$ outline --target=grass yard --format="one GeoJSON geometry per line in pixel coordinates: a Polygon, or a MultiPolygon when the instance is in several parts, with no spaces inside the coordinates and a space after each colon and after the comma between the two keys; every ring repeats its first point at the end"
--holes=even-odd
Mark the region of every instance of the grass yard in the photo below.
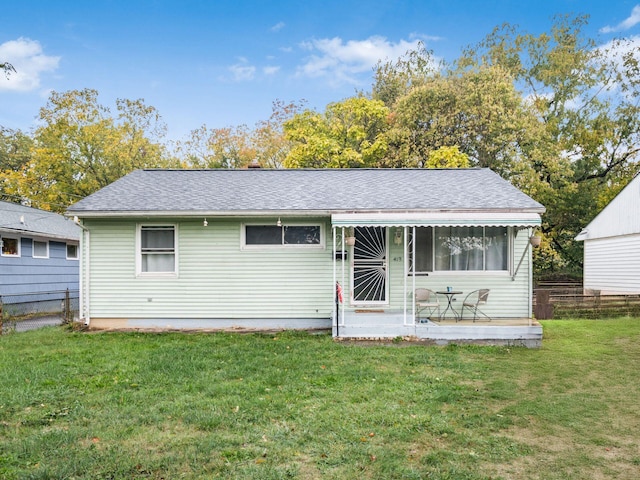
{"type": "Polygon", "coordinates": [[[404,343],[372,346],[334,342],[329,336],[285,332],[275,335],[205,334],[76,333],[58,327],[0,337],[0,479],[173,479],[177,478],[284,479],[640,479],[640,318],[601,321],[547,321],[542,349],[467,346],[427,347],[404,343]]]}

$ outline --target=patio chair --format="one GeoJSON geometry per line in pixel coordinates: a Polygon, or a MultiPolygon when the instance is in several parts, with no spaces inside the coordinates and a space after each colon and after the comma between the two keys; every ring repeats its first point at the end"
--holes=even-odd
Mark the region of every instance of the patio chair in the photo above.
{"type": "Polygon", "coordinates": [[[415,291],[414,297],[416,313],[416,320],[419,324],[420,313],[427,310],[427,314],[426,318],[430,320],[434,313],[437,312],[437,319],[440,315],[440,305],[438,295],[432,290],[424,288],[417,288],[415,291]]]}
{"type": "Polygon", "coordinates": [[[473,312],[473,321],[475,322],[479,315],[484,316],[489,322],[492,319],[479,308],[487,304],[488,297],[490,290],[488,289],[478,289],[468,294],[465,298],[463,302],[462,307],[460,318],[463,319],[464,317],[464,312],[465,308],[473,312]]]}

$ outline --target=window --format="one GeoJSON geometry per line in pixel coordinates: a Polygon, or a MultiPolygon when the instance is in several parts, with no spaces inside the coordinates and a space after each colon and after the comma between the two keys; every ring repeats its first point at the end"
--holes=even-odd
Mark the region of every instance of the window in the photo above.
{"type": "Polygon", "coordinates": [[[1,242],[2,246],[2,250],[1,252],[2,256],[13,256],[20,257],[20,239],[16,238],[2,237],[1,242]]]}
{"type": "Polygon", "coordinates": [[[283,226],[261,225],[245,225],[245,246],[263,246],[267,245],[286,246],[321,246],[321,229],[320,225],[301,225],[283,226]]]}
{"type": "Polygon", "coordinates": [[[144,225],[139,227],[139,272],[143,274],[151,274],[176,273],[176,227],[173,225],[152,226],[144,225]]]}
{"type": "Polygon", "coordinates": [[[416,273],[423,273],[437,271],[506,271],[509,267],[509,250],[508,227],[418,227],[416,231],[416,250],[415,269],[416,273]]]}
{"type": "Polygon", "coordinates": [[[33,250],[32,254],[33,258],[49,258],[49,244],[47,241],[43,241],[33,240],[33,250]]]}
{"type": "Polygon", "coordinates": [[[74,244],[67,244],[66,247],[66,258],[69,260],[76,260],[79,258],[78,253],[78,245],[74,244]]]}

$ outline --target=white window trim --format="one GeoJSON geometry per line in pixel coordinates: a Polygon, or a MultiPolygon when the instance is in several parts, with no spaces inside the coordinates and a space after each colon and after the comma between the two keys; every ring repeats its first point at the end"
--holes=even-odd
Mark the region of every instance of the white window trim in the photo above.
{"type": "MultiPolygon", "coordinates": [[[[442,276],[444,277],[464,275],[475,276],[511,276],[512,274],[514,258],[514,232],[513,227],[505,226],[507,230],[507,256],[507,269],[503,270],[436,270],[435,268],[431,271],[421,271],[412,273],[408,267],[409,276],[442,276]]],[[[435,251],[432,244],[432,255],[435,255],[435,251]]],[[[433,265],[435,265],[435,258],[433,258],[433,265]]],[[[435,230],[436,227],[429,227],[435,230]]],[[[425,227],[417,227],[421,229],[425,227]]],[[[409,257],[408,255],[407,261],[409,261],[409,257]]]]}
{"type": "Polygon", "coordinates": [[[66,258],[68,260],[79,260],[79,244],[75,243],[67,243],[65,244],[66,258]],[[70,246],[75,246],[76,248],[76,256],[74,257],[69,256],[68,253],[69,253],[68,248],[70,246]]]}
{"type": "Polygon", "coordinates": [[[273,224],[262,222],[249,222],[245,223],[241,223],[241,250],[262,250],[293,249],[316,249],[320,250],[326,248],[325,235],[325,225],[319,222],[288,222],[281,227],[296,227],[300,226],[307,227],[319,227],[320,231],[320,242],[316,244],[263,244],[255,245],[246,243],[246,226],[277,226],[273,224]]]}
{"type": "Polygon", "coordinates": [[[2,236],[1,238],[0,236],[0,241],[4,241],[5,238],[15,240],[17,241],[17,254],[5,254],[2,249],[1,247],[0,250],[0,256],[5,257],[12,258],[16,258],[21,257],[21,237],[6,236],[2,236]]]}
{"type": "Polygon", "coordinates": [[[151,278],[174,278],[178,277],[179,260],[178,253],[178,241],[179,237],[178,224],[172,223],[146,223],[138,223],[136,226],[136,243],[135,247],[136,251],[136,277],[151,278]],[[174,227],[174,272],[142,272],[141,232],[143,227],[174,227]]]}
{"type": "Polygon", "coordinates": [[[32,258],[44,259],[48,259],[50,256],[50,247],[49,242],[48,240],[32,239],[32,258]],[[43,257],[43,255],[36,255],[36,250],[35,246],[36,242],[40,243],[44,243],[46,247],[46,253],[43,257]]]}

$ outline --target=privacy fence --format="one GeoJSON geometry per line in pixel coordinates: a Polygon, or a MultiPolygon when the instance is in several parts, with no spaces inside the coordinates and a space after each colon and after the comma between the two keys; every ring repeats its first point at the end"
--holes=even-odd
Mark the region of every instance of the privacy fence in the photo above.
{"type": "Polygon", "coordinates": [[[568,318],[600,318],[626,316],[640,316],[640,295],[636,294],[618,295],[602,295],[596,290],[584,290],[581,283],[566,282],[560,283],[540,282],[534,290],[534,314],[537,319],[568,318]]]}
{"type": "Polygon", "coordinates": [[[49,325],[57,325],[71,322],[78,317],[79,305],[79,293],[76,289],[59,291],[0,295],[0,334],[5,334],[11,332],[17,332],[29,330],[49,325]]]}

